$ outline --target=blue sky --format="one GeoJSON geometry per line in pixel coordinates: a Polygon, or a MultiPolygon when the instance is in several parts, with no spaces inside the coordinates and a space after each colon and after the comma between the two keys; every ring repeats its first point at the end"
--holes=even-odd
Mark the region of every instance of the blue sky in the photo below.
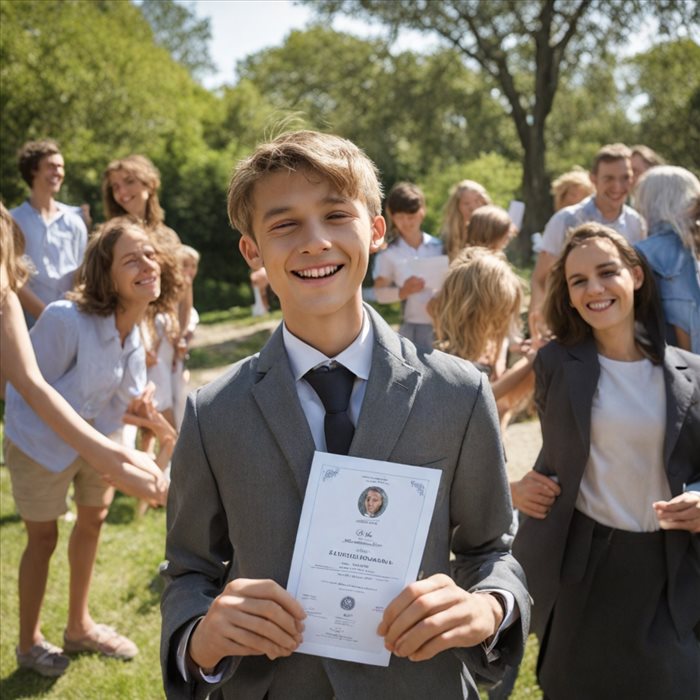
{"type": "MultiPolygon", "coordinates": [[[[313,11],[306,5],[300,5],[288,0],[197,0],[186,4],[193,8],[198,17],[209,17],[212,34],[210,53],[219,71],[203,80],[206,87],[214,88],[224,83],[233,83],[235,79],[235,65],[237,61],[252,53],[263,49],[281,45],[289,32],[294,29],[303,29],[313,18],[313,11]]],[[[362,36],[376,36],[382,34],[382,29],[347,17],[340,17],[333,21],[334,28],[362,36]]],[[[435,45],[435,40],[415,32],[407,32],[402,34],[397,45],[399,48],[428,49],[435,45]]]]}

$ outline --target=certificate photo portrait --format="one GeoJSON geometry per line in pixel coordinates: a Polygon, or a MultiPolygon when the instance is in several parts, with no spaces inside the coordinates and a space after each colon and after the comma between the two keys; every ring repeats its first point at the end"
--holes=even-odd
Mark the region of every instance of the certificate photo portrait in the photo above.
{"type": "Polygon", "coordinates": [[[358,508],[361,514],[365,517],[376,518],[385,511],[388,504],[388,499],[385,491],[379,487],[373,486],[364,490],[361,494],[358,500],[358,508]]]}

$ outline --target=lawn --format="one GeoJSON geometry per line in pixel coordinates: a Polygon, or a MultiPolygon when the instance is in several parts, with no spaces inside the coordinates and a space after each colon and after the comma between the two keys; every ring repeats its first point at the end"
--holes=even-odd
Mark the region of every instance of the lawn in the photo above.
{"type": "MultiPolygon", "coordinates": [[[[120,495],[115,499],[103,531],[91,593],[91,613],[97,621],[112,625],[135,641],[141,651],[134,660],[126,663],[87,655],[75,657],[67,673],[59,679],[48,679],[16,668],[14,652],[17,636],[17,568],[25,542],[24,529],[14,507],[7,468],[0,468],[0,698],[7,700],[23,698],[66,700],[158,700],[163,698],[158,651],[160,632],[159,600],[161,585],[157,570],[163,558],[165,530],[165,512],[150,510],[142,517],[136,517],[136,500],[120,495]]],[[[43,631],[49,641],[60,645],[67,612],[68,584],[67,543],[72,524],[61,519],[59,543],[53,558],[43,610],[43,631]]],[[[225,365],[256,350],[268,335],[255,333],[240,343],[225,343],[193,353],[192,364],[201,367],[225,365]]],[[[515,691],[511,697],[517,700],[542,698],[534,678],[536,642],[531,638],[515,691]]],[[[252,322],[232,309],[204,319],[209,324],[224,323],[248,326],[252,322]]],[[[399,308],[380,308],[395,323],[399,308]]]]}

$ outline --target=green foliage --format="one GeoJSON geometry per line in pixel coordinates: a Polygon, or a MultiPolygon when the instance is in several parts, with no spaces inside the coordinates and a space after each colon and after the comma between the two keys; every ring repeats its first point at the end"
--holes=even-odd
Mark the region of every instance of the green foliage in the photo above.
{"type": "Polygon", "coordinates": [[[238,65],[243,84],[250,83],[282,112],[297,114],[314,127],[338,133],[358,143],[376,163],[387,186],[400,179],[420,180],[437,163],[446,166],[479,156],[484,151],[492,150],[513,158],[519,157],[520,151],[511,125],[481,79],[465,67],[456,50],[442,50],[428,56],[410,52],[392,53],[385,41],[362,39],[321,26],[315,26],[307,30],[291,32],[282,46],[254,54],[238,65]]]}
{"type": "Polygon", "coordinates": [[[139,7],[152,27],[157,44],[166,48],[175,61],[188,68],[192,75],[199,78],[213,71],[215,67],[209,54],[208,43],[211,38],[211,31],[208,19],[198,19],[190,7],[172,0],[143,0],[139,7]]]}
{"type": "Polygon", "coordinates": [[[638,54],[629,61],[634,75],[629,87],[633,94],[645,96],[647,102],[640,108],[640,121],[636,140],[656,150],[670,162],[700,172],[700,45],[691,39],[680,39],[656,46],[644,53],[638,54]]]}
{"type": "Polygon", "coordinates": [[[424,228],[436,236],[440,230],[444,207],[449,196],[450,189],[460,180],[469,179],[479,182],[486,188],[495,204],[507,208],[510,201],[520,197],[520,185],[522,177],[521,165],[496,153],[487,153],[477,159],[443,168],[437,164],[425,180],[423,187],[426,195],[427,211],[424,228]]]}

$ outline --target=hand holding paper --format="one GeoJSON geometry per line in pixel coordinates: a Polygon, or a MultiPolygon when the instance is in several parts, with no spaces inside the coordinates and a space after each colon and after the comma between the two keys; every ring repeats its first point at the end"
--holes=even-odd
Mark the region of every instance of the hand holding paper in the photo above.
{"type": "Polygon", "coordinates": [[[469,593],[457,585],[450,577],[443,574],[438,574],[411,584],[387,607],[377,633],[385,637],[385,647],[397,656],[406,657],[413,661],[426,660],[450,648],[475,646],[495,634],[503,620],[503,611],[497,600],[488,593],[469,593]]]}

